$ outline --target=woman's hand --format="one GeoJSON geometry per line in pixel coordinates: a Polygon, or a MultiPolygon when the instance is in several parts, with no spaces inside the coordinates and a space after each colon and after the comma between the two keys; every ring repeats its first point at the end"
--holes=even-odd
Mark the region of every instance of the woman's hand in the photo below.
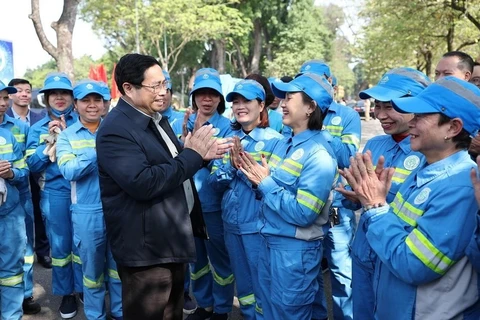
{"type": "Polygon", "coordinates": [[[241,152],[239,155],[240,163],[240,170],[242,171],[252,184],[256,186],[260,184],[263,179],[270,175],[270,170],[268,166],[267,161],[263,154],[262,154],[261,158],[262,164],[258,164],[249,153],[245,152],[241,152]]]}
{"type": "Polygon", "coordinates": [[[243,147],[242,147],[240,139],[238,136],[234,136],[233,139],[233,146],[230,152],[230,158],[231,164],[234,168],[239,169],[240,167],[241,162],[240,155],[243,151],[243,147]]]}
{"type": "MultiPolygon", "coordinates": [[[[480,180],[477,175],[478,169],[478,167],[477,168],[472,168],[471,171],[471,175],[470,173],[472,183],[474,188],[475,196],[477,203],[480,207],[480,180]]],[[[476,161],[478,166],[479,166],[480,166],[480,156],[477,156],[476,161]]]]}

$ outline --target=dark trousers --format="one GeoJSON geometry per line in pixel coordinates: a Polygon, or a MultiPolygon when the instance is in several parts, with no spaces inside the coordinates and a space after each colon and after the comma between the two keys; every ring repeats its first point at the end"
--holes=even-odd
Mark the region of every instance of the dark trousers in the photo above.
{"type": "Polygon", "coordinates": [[[34,215],[35,241],[34,246],[35,252],[38,257],[50,256],[50,245],[46,233],[45,227],[40,208],[40,189],[38,185],[30,175],[30,182],[34,215]]]}
{"type": "Polygon", "coordinates": [[[122,292],[123,318],[126,320],[181,320],[183,319],[184,287],[185,264],[175,264],[163,264],[144,267],[128,267],[117,265],[118,272],[122,283],[122,292]]]}

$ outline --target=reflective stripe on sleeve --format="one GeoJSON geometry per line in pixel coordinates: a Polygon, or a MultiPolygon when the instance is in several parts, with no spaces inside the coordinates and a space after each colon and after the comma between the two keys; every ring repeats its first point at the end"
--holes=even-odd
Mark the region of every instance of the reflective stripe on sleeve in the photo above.
{"type": "Polygon", "coordinates": [[[320,213],[324,205],[324,202],[318,198],[307,192],[302,190],[298,190],[296,198],[299,203],[305,206],[316,213],[320,213]]]}
{"type": "Polygon", "coordinates": [[[214,271],[213,274],[214,281],[218,284],[222,286],[226,286],[233,283],[234,279],[234,275],[232,274],[225,278],[223,278],[220,276],[214,271]]]}

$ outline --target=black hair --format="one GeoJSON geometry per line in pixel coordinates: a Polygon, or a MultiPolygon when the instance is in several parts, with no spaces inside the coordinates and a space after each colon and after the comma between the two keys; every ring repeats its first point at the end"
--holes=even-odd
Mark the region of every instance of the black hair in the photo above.
{"type": "Polygon", "coordinates": [[[220,95],[220,102],[217,108],[217,111],[220,115],[224,113],[226,109],[225,99],[223,95],[218,92],[214,89],[210,88],[201,88],[192,93],[192,108],[195,112],[196,111],[198,110],[198,106],[196,104],[195,99],[195,95],[198,90],[205,89],[211,89],[213,93],[214,91],[219,97],[220,95]]]}
{"type": "Polygon", "coordinates": [[[474,68],[476,66],[480,66],[480,63],[476,61],[474,61],[474,68]]]}
{"type": "MultiPolygon", "coordinates": [[[[470,145],[472,139],[469,133],[463,128],[461,132],[457,135],[451,138],[453,143],[454,141],[456,149],[468,149],[470,145]]],[[[439,119],[438,124],[439,126],[448,123],[451,119],[451,118],[442,113],[439,113],[439,119]]]]}
{"type": "Polygon", "coordinates": [[[155,65],[161,65],[154,57],[146,55],[136,54],[126,54],[121,58],[116,66],[115,71],[115,80],[117,84],[118,89],[122,95],[125,95],[123,84],[128,82],[136,87],[140,87],[144,79],[144,74],[146,70],[155,65]]]}
{"type": "Polygon", "coordinates": [[[456,57],[459,59],[458,68],[461,70],[466,70],[471,72],[469,73],[473,73],[474,61],[471,56],[463,52],[459,51],[453,51],[445,53],[442,57],[443,58],[452,57],[456,57]]]}
{"type": "Polygon", "coordinates": [[[15,78],[11,80],[10,80],[8,84],[8,86],[13,86],[21,84],[28,84],[32,89],[32,86],[30,82],[28,80],[19,78],[15,78]]]}
{"type": "Polygon", "coordinates": [[[285,83],[291,82],[293,79],[291,76],[284,76],[280,78],[281,81],[285,83]]]}
{"type": "MultiPolygon", "coordinates": [[[[310,115],[309,117],[307,126],[309,130],[322,130],[323,126],[323,121],[326,114],[326,113],[327,112],[323,113],[322,112],[318,105],[310,115]]],[[[302,102],[305,104],[311,104],[314,100],[307,95],[307,94],[302,91],[301,90],[302,102]]]]}

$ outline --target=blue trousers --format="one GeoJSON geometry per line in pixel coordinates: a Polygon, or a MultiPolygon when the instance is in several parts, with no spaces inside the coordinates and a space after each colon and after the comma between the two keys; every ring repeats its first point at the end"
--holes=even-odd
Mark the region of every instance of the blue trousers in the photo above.
{"type": "Polygon", "coordinates": [[[117,271],[116,264],[112,257],[107,241],[106,234],[106,229],[101,204],[89,205],[82,205],[74,204],[72,207],[72,219],[74,235],[74,241],[79,253],[82,264],[83,278],[84,308],[85,314],[88,319],[106,319],[105,296],[106,289],[105,282],[105,269],[107,269],[109,285],[114,291],[110,290],[112,316],[117,317],[122,317],[121,294],[121,283],[117,271]]]}
{"type": "Polygon", "coordinates": [[[0,233],[2,236],[0,243],[0,274],[1,320],[14,320],[21,319],[23,315],[22,305],[24,298],[24,273],[23,269],[26,246],[25,211],[20,203],[14,209],[5,214],[0,214],[0,233]]]}
{"type": "Polygon", "coordinates": [[[52,264],[52,282],[53,294],[62,296],[71,294],[74,292],[83,292],[82,273],[81,263],[76,246],[73,243],[73,231],[71,217],[71,199],[69,193],[62,193],[51,190],[41,191],[40,207],[43,215],[48,238],[51,246],[52,264]]]}
{"type": "Polygon", "coordinates": [[[375,265],[377,258],[376,254],[370,246],[366,237],[366,233],[364,227],[364,220],[360,218],[359,226],[356,232],[352,245],[352,259],[353,263],[352,268],[352,285],[353,307],[353,311],[355,315],[355,319],[366,320],[374,318],[374,304],[375,306],[373,281],[374,277],[375,265]]]}
{"type": "Polygon", "coordinates": [[[233,272],[236,279],[236,286],[239,303],[244,319],[249,320],[258,318],[263,319],[261,301],[259,296],[260,288],[258,277],[258,260],[259,251],[262,244],[262,239],[259,233],[249,234],[235,234],[231,232],[225,231],[225,240],[228,251],[233,272]]]}
{"type": "Polygon", "coordinates": [[[20,200],[22,205],[25,212],[26,242],[26,250],[24,260],[24,268],[23,266],[24,274],[25,298],[29,298],[33,296],[33,274],[34,252],[34,215],[32,199],[30,193],[26,193],[24,194],[20,194],[20,200]]]}
{"type": "Polygon", "coordinates": [[[229,257],[225,246],[223,222],[220,211],[216,212],[203,213],[210,240],[206,240],[195,238],[197,262],[191,265],[191,276],[192,290],[198,305],[203,308],[212,307],[216,313],[222,314],[231,312],[233,303],[234,291],[234,277],[230,265],[229,257]]]}
{"type": "MultiPolygon", "coordinates": [[[[351,286],[352,280],[352,262],[350,246],[356,225],[354,211],[344,208],[337,208],[341,223],[330,228],[323,241],[325,256],[328,262],[330,273],[333,301],[333,312],[335,320],[353,320],[353,315],[352,290],[351,286]]],[[[316,299],[315,305],[320,311],[314,311],[314,318],[324,313],[324,293],[319,292],[316,299]]],[[[323,281],[323,275],[319,274],[319,281],[323,281]]]]}
{"type": "Polygon", "coordinates": [[[322,244],[320,240],[312,241],[306,241],[290,238],[269,236],[265,238],[259,253],[259,260],[258,273],[260,288],[260,298],[262,303],[263,315],[264,319],[287,320],[311,320],[313,315],[313,303],[319,287],[317,279],[320,272],[320,264],[322,256],[322,244]]]}

